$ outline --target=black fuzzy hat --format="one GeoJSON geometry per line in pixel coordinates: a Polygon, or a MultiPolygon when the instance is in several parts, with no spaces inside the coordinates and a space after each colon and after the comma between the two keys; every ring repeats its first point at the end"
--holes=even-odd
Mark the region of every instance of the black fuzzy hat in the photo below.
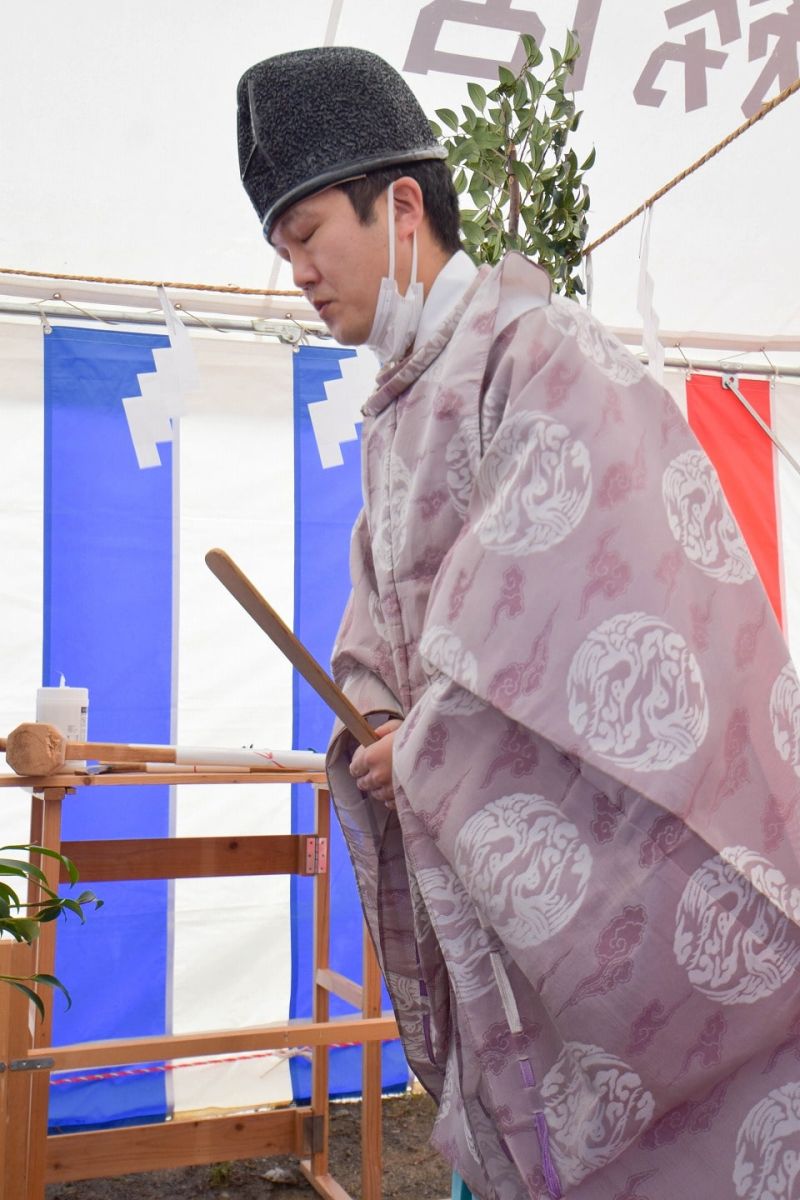
{"type": "Polygon", "coordinates": [[[297,201],[328,186],[366,172],[402,163],[446,157],[446,150],[435,141],[427,119],[413,93],[399,73],[376,54],[352,47],[321,47],[286,53],[262,61],[245,72],[238,85],[238,148],[242,182],[260,218],[267,238],[280,213],[297,201]]]}

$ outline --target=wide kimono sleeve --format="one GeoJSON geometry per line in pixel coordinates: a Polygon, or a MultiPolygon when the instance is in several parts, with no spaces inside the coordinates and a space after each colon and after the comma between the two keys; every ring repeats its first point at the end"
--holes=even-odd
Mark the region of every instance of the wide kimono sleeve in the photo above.
{"type": "MultiPolygon", "coordinates": [[[[507,404],[477,470],[464,529],[436,575],[420,647],[436,691],[437,679],[456,684],[562,750],[638,791],[680,819],[718,851],[734,846],[764,852],[787,880],[797,881],[800,838],[796,825],[775,810],[792,811],[800,796],[800,751],[786,731],[797,719],[800,690],[787,647],[747,546],[728,506],[716,472],[671,398],[615,339],[578,306],[558,298],[520,323],[506,351],[507,404]]],[[[760,891],[765,887],[760,867],[750,860],[736,864],[760,891]]],[[[787,899],[783,902],[792,919],[800,919],[787,899]]]]}
{"type": "MultiPolygon", "coordinates": [[[[352,859],[365,918],[394,1006],[409,1063],[419,1079],[435,1097],[441,1094],[443,1067],[432,1060],[429,1050],[429,998],[421,988],[415,926],[398,815],[382,803],[359,791],[348,770],[357,742],[337,720],[328,751],[327,771],[336,812],[352,859]]],[[[404,717],[400,686],[382,616],[376,587],[367,515],[362,511],[354,527],[351,545],[351,569],[352,589],[335,645],[332,663],[334,679],[360,711],[376,726],[391,717],[404,717]]]]}
{"type": "Polygon", "coordinates": [[[431,679],[395,741],[395,784],[409,875],[447,965],[457,1014],[460,1053],[449,1061],[438,1138],[473,1191],[493,1198],[574,1195],[579,1200],[622,1194],[632,1178],[647,1178],[651,1200],[693,1193],[701,1170],[707,1195],[751,1196],[742,1146],[756,1140],[760,1113],[794,1094],[796,1068],[779,1049],[795,1033],[800,945],[798,843],[800,685],[756,570],[712,467],[671,400],[618,343],[577,306],[557,301],[520,322],[503,358],[508,400],[477,470],[465,526],[433,583],[421,648],[431,679]],[[518,1175],[506,1184],[510,1155],[518,1175]]]}

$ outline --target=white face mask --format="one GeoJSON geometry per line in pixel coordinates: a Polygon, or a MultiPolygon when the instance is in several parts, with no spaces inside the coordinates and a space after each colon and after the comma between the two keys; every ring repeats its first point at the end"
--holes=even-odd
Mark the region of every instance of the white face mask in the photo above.
{"type": "Polygon", "coordinates": [[[382,279],[379,292],[373,324],[366,344],[377,356],[382,364],[399,360],[408,350],[416,335],[419,326],[424,300],[422,283],[416,280],[417,266],[417,236],[414,230],[412,245],[411,279],[406,294],[400,296],[395,277],[395,222],[393,182],[388,189],[389,274],[382,279]]]}

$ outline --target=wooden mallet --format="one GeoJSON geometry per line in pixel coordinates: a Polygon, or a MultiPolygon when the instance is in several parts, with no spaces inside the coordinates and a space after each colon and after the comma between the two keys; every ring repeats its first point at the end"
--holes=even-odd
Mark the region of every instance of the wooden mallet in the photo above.
{"type": "Polygon", "coordinates": [[[89,758],[114,762],[134,762],[138,761],[175,762],[174,756],[169,758],[170,747],[143,747],[125,746],[118,744],[69,742],[63,733],[53,724],[28,722],[21,724],[4,739],[0,738],[0,750],[4,750],[8,764],[17,774],[29,776],[44,776],[59,771],[68,760],[82,760],[89,758]]]}
{"type": "Polygon", "coordinates": [[[85,742],[69,742],[57,727],[43,723],[25,723],[13,730],[6,739],[0,738],[0,751],[5,751],[7,764],[17,773],[24,776],[47,776],[59,771],[68,761],[90,759],[105,763],[119,763],[131,770],[141,769],[144,764],[173,764],[190,769],[196,767],[214,769],[319,771],[324,770],[324,755],[306,751],[275,751],[251,748],[225,748],[85,742]]]}

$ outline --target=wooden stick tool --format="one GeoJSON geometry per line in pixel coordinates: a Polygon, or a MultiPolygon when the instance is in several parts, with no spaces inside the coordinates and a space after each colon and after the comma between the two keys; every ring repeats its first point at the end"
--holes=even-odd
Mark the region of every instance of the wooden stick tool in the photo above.
{"type": "Polygon", "coordinates": [[[8,765],[18,774],[26,776],[45,776],[58,771],[68,762],[90,759],[105,763],[121,764],[130,769],[142,764],[172,764],[191,768],[200,767],[219,769],[324,771],[324,755],[308,751],[277,751],[249,748],[225,748],[85,742],[69,742],[57,727],[44,723],[24,723],[0,740],[0,752],[4,751],[8,765]]]}
{"type": "Polygon", "coordinates": [[[368,746],[379,739],[367,721],[303,645],[233,560],[222,549],[212,549],[204,556],[208,567],[289,660],[302,676],[339,718],[361,745],[368,746]]]}

